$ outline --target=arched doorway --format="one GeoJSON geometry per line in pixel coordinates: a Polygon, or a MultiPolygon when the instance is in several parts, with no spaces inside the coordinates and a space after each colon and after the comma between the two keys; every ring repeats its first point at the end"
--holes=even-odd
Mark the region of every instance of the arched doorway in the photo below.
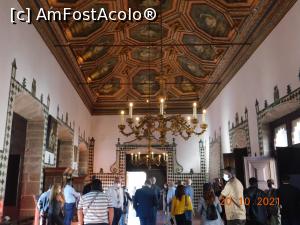
{"type": "Polygon", "coordinates": [[[30,94],[24,91],[15,96],[12,108],[12,127],[11,131],[6,181],[6,185],[4,199],[4,215],[8,215],[14,219],[28,217],[34,215],[35,206],[34,197],[40,193],[42,177],[44,136],[45,132],[46,121],[47,116],[45,116],[42,104],[30,94]]]}
{"type": "Polygon", "coordinates": [[[88,146],[87,145],[85,142],[81,142],[78,146],[79,154],[78,171],[78,175],[80,176],[84,176],[88,174],[89,158],[88,146]]]}
{"type": "Polygon", "coordinates": [[[73,163],[76,156],[74,154],[74,144],[73,146],[74,135],[73,131],[67,126],[61,122],[59,120],[58,127],[58,135],[57,158],[57,167],[61,167],[72,168],[74,169],[73,163]]]}

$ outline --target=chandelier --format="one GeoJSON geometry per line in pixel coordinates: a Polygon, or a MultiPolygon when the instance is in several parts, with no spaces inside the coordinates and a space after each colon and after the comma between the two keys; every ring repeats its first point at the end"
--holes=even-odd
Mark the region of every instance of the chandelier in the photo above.
{"type": "MultiPolygon", "coordinates": [[[[161,71],[159,79],[160,87],[159,114],[155,115],[148,113],[143,116],[133,118],[133,102],[129,103],[128,117],[125,119],[125,111],[121,110],[121,122],[118,126],[120,132],[126,136],[133,136],[138,140],[145,138],[148,140],[147,155],[135,154],[131,153],[131,164],[138,166],[145,165],[149,167],[156,165],[157,166],[167,163],[168,158],[168,154],[155,154],[151,150],[151,141],[157,138],[161,145],[167,145],[167,135],[180,136],[185,140],[187,140],[193,135],[201,135],[206,131],[207,127],[205,120],[206,110],[203,110],[202,115],[202,123],[199,123],[197,116],[197,104],[195,101],[192,106],[193,112],[192,116],[185,117],[181,115],[167,115],[165,112],[165,106],[167,93],[166,92],[166,82],[168,78],[163,71],[163,36],[162,13],[162,6],[160,2],[160,23],[161,27],[160,36],[160,54],[161,58],[160,63],[160,69],[161,71]]],[[[151,95],[151,90],[149,85],[149,99],[146,103],[150,103],[151,95]]],[[[150,52],[151,43],[149,41],[149,46],[148,48],[150,52]]],[[[150,67],[150,59],[149,61],[149,69],[150,67]]],[[[149,83],[150,85],[150,75],[149,77],[149,83]]]]}
{"type": "Polygon", "coordinates": [[[121,133],[126,136],[134,136],[137,140],[141,140],[145,137],[148,141],[147,155],[141,155],[140,152],[136,154],[131,153],[131,163],[136,166],[146,165],[147,167],[165,165],[168,159],[168,154],[155,154],[151,149],[151,140],[157,139],[162,146],[168,143],[166,139],[168,134],[175,135],[175,136],[180,135],[184,140],[188,140],[192,135],[202,135],[206,131],[207,127],[205,120],[206,110],[203,110],[202,115],[202,122],[200,125],[198,121],[197,114],[197,104],[195,101],[193,104],[193,113],[192,118],[189,116],[185,118],[181,115],[166,115],[164,112],[164,101],[163,97],[160,101],[160,113],[157,115],[147,114],[141,117],[135,117],[135,121],[133,118],[133,104],[131,101],[129,104],[129,116],[125,120],[125,111],[121,110],[121,122],[118,126],[121,133]],[[201,131],[197,131],[198,123],[201,131]],[[125,122],[127,125],[126,127],[125,122]]]}
{"type": "Polygon", "coordinates": [[[160,154],[156,154],[152,151],[151,150],[151,139],[148,139],[148,149],[147,154],[142,154],[141,156],[141,152],[135,153],[131,153],[131,164],[138,167],[141,166],[145,165],[146,167],[150,168],[153,166],[158,166],[158,167],[162,165],[164,166],[167,164],[168,158],[168,154],[166,153],[160,154]]]}
{"type": "Polygon", "coordinates": [[[197,114],[197,104],[195,101],[193,104],[193,113],[192,117],[189,116],[185,118],[181,115],[166,115],[164,112],[164,103],[165,101],[162,97],[160,100],[160,113],[157,115],[147,114],[141,117],[136,117],[134,122],[133,115],[133,104],[131,101],[129,104],[129,117],[125,119],[125,111],[121,110],[121,122],[118,126],[121,133],[126,136],[135,136],[136,139],[140,140],[146,138],[151,141],[154,137],[158,136],[158,139],[161,145],[167,144],[166,137],[168,133],[174,136],[180,135],[184,140],[188,140],[192,135],[200,136],[206,131],[207,127],[205,120],[206,110],[203,110],[202,115],[202,122],[200,125],[198,121],[197,114]],[[198,123],[201,131],[197,131],[197,127],[198,123]],[[126,131],[126,126],[129,130],[130,131],[126,131]],[[125,124],[126,121],[127,126],[125,124]]]}

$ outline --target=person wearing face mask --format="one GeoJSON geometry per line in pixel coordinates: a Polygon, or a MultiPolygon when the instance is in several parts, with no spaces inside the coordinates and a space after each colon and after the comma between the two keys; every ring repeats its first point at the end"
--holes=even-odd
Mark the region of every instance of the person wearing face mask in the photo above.
{"type": "Polygon", "coordinates": [[[120,177],[116,177],[114,183],[114,185],[108,188],[107,193],[109,197],[110,197],[112,201],[112,205],[114,209],[114,214],[112,225],[118,225],[119,222],[123,211],[124,197],[123,189],[122,189],[121,185],[121,181],[120,177]]]}
{"type": "Polygon", "coordinates": [[[225,210],[227,225],[245,225],[246,221],[246,212],[245,205],[240,203],[242,199],[243,201],[243,193],[244,189],[243,186],[239,180],[235,177],[233,168],[229,167],[228,167],[224,169],[224,174],[223,179],[227,182],[224,188],[221,193],[220,198],[221,204],[222,202],[225,206],[225,210]]]}

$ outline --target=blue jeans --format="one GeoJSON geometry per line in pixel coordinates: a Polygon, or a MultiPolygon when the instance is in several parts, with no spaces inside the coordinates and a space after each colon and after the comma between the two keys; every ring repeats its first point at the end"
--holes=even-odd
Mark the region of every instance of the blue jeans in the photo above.
{"type": "Polygon", "coordinates": [[[122,213],[120,220],[120,225],[125,225],[128,223],[126,223],[128,215],[127,213],[122,213]]]}
{"type": "Polygon", "coordinates": [[[71,225],[71,224],[73,217],[74,213],[75,203],[65,203],[64,206],[64,225],[71,225]]]}
{"type": "Polygon", "coordinates": [[[192,211],[185,211],[185,213],[186,225],[192,225],[192,220],[193,214],[192,216],[192,211]]]}
{"type": "Polygon", "coordinates": [[[114,215],[112,225],[118,225],[122,214],[122,209],[120,208],[114,208],[114,215]]]}

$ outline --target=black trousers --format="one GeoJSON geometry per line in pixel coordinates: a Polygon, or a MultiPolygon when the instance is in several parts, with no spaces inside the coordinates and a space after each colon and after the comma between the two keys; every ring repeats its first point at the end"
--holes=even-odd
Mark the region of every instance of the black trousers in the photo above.
{"type": "Polygon", "coordinates": [[[186,219],[185,214],[181,214],[179,215],[175,215],[176,224],[179,225],[186,225],[186,219]]]}
{"type": "Polygon", "coordinates": [[[52,214],[48,214],[48,225],[64,225],[64,221],[62,217],[59,215],[52,214]]]}
{"type": "Polygon", "coordinates": [[[114,215],[112,225],[118,225],[119,222],[122,214],[122,209],[120,208],[114,208],[114,215]]]}
{"type": "Polygon", "coordinates": [[[282,214],[281,217],[281,224],[284,225],[300,225],[300,220],[299,218],[295,218],[295,216],[293,217],[282,214]]]}
{"type": "Polygon", "coordinates": [[[257,222],[258,221],[254,221],[248,220],[250,221],[246,221],[246,225],[263,225],[267,224],[267,222],[263,223],[257,222]]]}
{"type": "Polygon", "coordinates": [[[246,220],[227,220],[227,225],[245,225],[246,224],[246,220]]]}

